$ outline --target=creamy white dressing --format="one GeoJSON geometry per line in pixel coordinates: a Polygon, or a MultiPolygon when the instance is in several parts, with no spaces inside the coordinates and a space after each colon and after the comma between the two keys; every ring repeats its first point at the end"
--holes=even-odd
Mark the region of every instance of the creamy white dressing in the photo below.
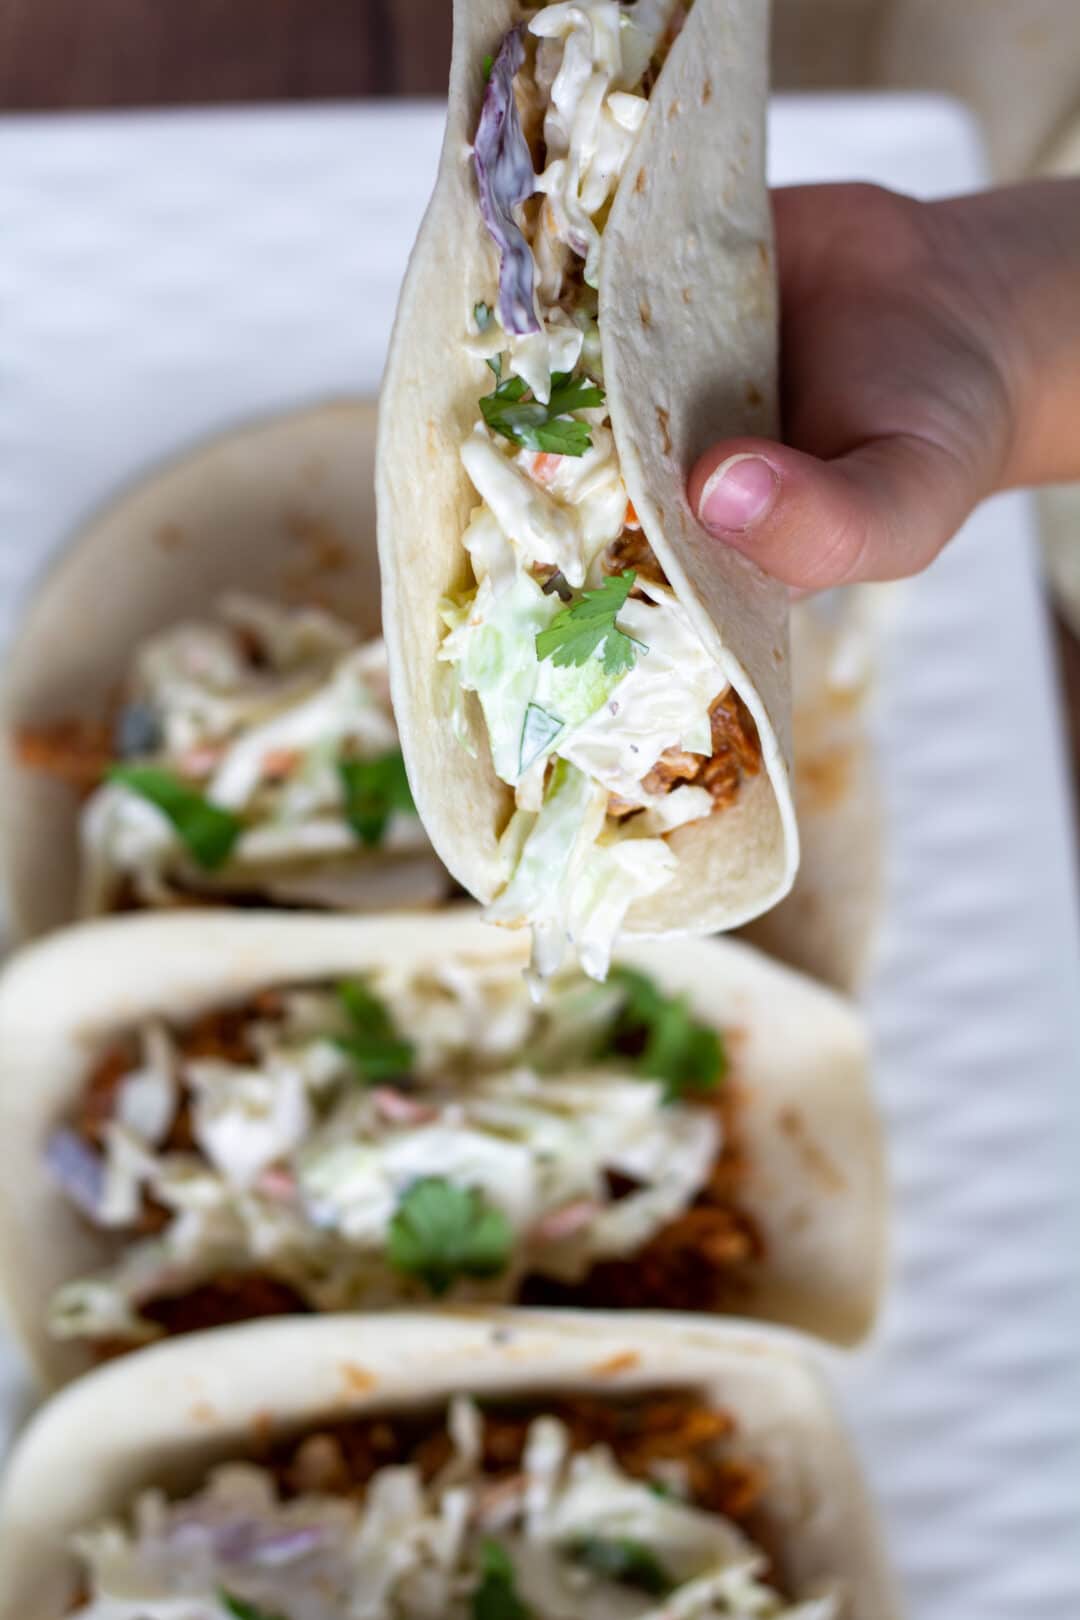
{"type": "MultiPolygon", "coordinates": [[[[139,1067],[124,1082],[118,1115],[106,1126],[103,1156],[105,1193],[97,1224],[117,1232],[134,1225],[146,1195],[170,1214],[153,1238],[133,1238],[100,1275],[67,1283],[54,1296],[50,1327],[59,1337],[92,1336],[138,1321],[139,1304],[158,1294],[183,1291],[222,1270],[265,1267],[320,1309],[363,1308],[431,1297],[422,1281],[394,1269],[387,1252],[392,1223],[410,1189],[432,1177],[477,1194],[508,1224],[509,1244],[501,1267],[492,1277],[459,1276],[450,1297],[511,1300],[527,1273],[579,1283],[598,1260],[630,1256],[689,1206],[707,1181],[724,1142],[718,1112],[700,1102],[665,1101],[664,1083],[636,1073],[631,1059],[596,1053],[622,1001],[616,986],[602,991],[577,974],[555,980],[548,1007],[533,1009],[518,972],[458,961],[431,977],[403,969],[374,974],[367,983],[391,1022],[411,1043],[407,1080],[362,1080],[342,1043],[352,1032],[345,1001],[334,988],[287,991],[280,1016],[256,1017],[247,1028],[254,1059],[186,1058],[158,1023],[146,1028],[139,1067]],[[179,1100],[181,1081],[190,1095],[193,1153],[161,1147],[179,1100]],[[631,1179],[634,1189],[614,1198],[609,1173],[631,1179]]],[[[618,863],[625,844],[616,844],[589,868],[592,883],[610,859],[613,897],[593,900],[593,913],[620,902],[629,877],[618,863]]],[[[592,947],[587,918],[581,926],[585,950],[592,947]]]]}
{"type": "MultiPolygon", "coordinates": [[[[385,648],[380,640],[361,644],[352,628],[316,608],[289,609],[244,596],[225,596],[217,607],[221,623],[183,623],[161,633],[137,648],[127,688],[128,708],[148,731],[148,744],[123,762],[157,767],[199,793],[207,802],[241,818],[242,828],[223,868],[209,875],[200,869],[168,814],[125,783],[107,782],[92,795],[81,814],[81,911],[90,916],[110,909],[125,881],[142,904],[166,905],[175,900],[176,882],[227,887],[231,879],[258,881],[312,868],[314,863],[358,857],[363,849],[345,817],[344,790],[338,766],[343,757],[372,761],[393,754],[399,746],[390,700],[385,648]],[[261,657],[256,665],[244,653],[242,635],[257,637],[261,657]]],[[[390,817],[379,847],[395,852],[429,849],[417,816],[396,811],[390,817]]]]}
{"type": "MultiPolygon", "coordinates": [[[[568,1430],[558,1418],[539,1414],[529,1426],[520,1474],[494,1482],[480,1470],[484,1419],[472,1402],[458,1397],[447,1418],[453,1456],[429,1483],[412,1463],[381,1468],[361,1495],[337,1496],[307,1491],[283,1501],[271,1475],[248,1463],[220,1464],[196,1494],[172,1503],[159,1489],[142,1492],[126,1517],[85,1528],[72,1539],[91,1596],[74,1613],[75,1620],[226,1620],[231,1602],[299,1620],[468,1620],[494,1543],[518,1600],[536,1620],[792,1620],[838,1620],[841,1611],[836,1591],[790,1604],[765,1580],[765,1556],[735,1523],[625,1474],[603,1445],[573,1454],[568,1430]],[[584,1563],[577,1549],[595,1543],[630,1542],[672,1585],[661,1599],[584,1563]]],[[[297,1454],[314,1462],[334,1441],[313,1435],[297,1454]]]]}
{"type": "MultiPolygon", "coordinates": [[[[603,669],[603,643],[583,662],[560,665],[536,653],[536,638],[564,604],[553,594],[541,595],[536,576],[556,569],[563,589],[595,589],[603,583],[602,554],[626,529],[629,503],[605,406],[573,413],[590,431],[592,446],[580,456],[522,448],[480,422],[461,447],[462,462],[480,500],[464,536],[476,585],[471,595],[444,608],[448,629],[440,653],[455,677],[451,713],[463,738],[463,694],[477,694],[498,776],[515,790],[516,814],[501,843],[504,885],[490,913],[497,921],[533,927],[535,972],[542,978],[556,970],[569,948],[591,975],[604,977],[615,938],[633,904],[672,881],[678,861],[662,841],[671,830],[712,813],[712,798],[704,788],[681,789],[670,807],[642,781],[670,748],[708,758],[712,751],[709,708],[729,684],[670,591],[640,579],[615,624],[639,643],[634,668],[611,675],[603,669]],[[631,825],[596,812],[610,794],[645,813],[631,825]],[[551,776],[555,758],[575,767],[585,781],[551,776]]],[[[543,134],[547,165],[535,184],[542,198],[531,240],[538,331],[508,334],[492,311],[480,335],[465,334],[466,347],[528,382],[537,401],[548,402],[551,374],[581,364],[600,382],[595,322],[573,276],[577,267],[589,289],[598,281],[604,218],[647,114],[641,80],[683,13],[676,0],[640,0],[630,8],[609,0],[561,0],[542,7],[527,24],[535,46],[532,66],[518,75],[516,89],[526,128],[543,134]]]]}

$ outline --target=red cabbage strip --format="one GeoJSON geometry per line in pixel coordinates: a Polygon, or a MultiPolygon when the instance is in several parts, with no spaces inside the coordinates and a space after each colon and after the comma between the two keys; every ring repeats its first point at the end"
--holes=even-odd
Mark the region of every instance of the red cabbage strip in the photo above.
{"type": "Polygon", "coordinates": [[[45,1146],[44,1159],[48,1171],[69,1200],[87,1217],[100,1224],[104,1194],[105,1170],[104,1160],[78,1133],[66,1126],[52,1131],[45,1146]]]}
{"type": "Polygon", "coordinates": [[[304,1557],[326,1546],[328,1535],[327,1526],[313,1526],[269,1524],[252,1519],[220,1519],[220,1505],[195,1503],[185,1506],[173,1520],[165,1535],[166,1544],[181,1551],[190,1548],[194,1551],[209,1550],[216,1561],[234,1565],[265,1565],[282,1564],[304,1557]]]}
{"type": "Polygon", "coordinates": [[[498,309],[501,323],[507,334],[524,335],[540,331],[534,303],[534,262],[531,250],[514,217],[514,209],[534,194],[537,184],[530,153],[523,134],[514,95],[514,78],[526,58],[521,25],[507,33],[492,67],[474,143],[474,162],[483,221],[500,254],[498,309]]]}

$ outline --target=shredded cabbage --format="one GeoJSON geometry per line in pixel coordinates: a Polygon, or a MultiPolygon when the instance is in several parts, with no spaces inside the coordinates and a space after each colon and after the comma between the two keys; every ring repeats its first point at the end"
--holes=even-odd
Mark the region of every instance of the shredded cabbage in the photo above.
{"type": "MultiPolygon", "coordinates": [[[[480,1471],[484,1419],[470,1401],[458,1398],[448,1417],[452,1457],[428,1483],[413,1464],[382,1467],[360,1497],[307,1493],[283,1501],[271,1476],[248,1463],[219,1465],[195,1495],[172,1503],[157,1489],[143,1492],[126,1518],[86,1528],[73,1538],[90,1596],[74,1612],[75,1620],[223,1620],[240,1612],[315,1620],[466,1620],[484,1611],[475,1597],[493,1567],[501,1591],[514,1601],[499,1612],[528,1613],[536,1620],[803,1620],[839,1620],[839,1595],[830,1589],[804,1602],[787,1603],[765,1579],[766,1558],[734,1523],[624,1474],[603,1446],[572,1455],[569,1433],[559,1419],[541,1414],[530,1423],[520,1475],[493,1481],[480,1471]],[[660,1601],[580,1551],[588,1547],[629,1547],[668,1588],[660,1601]]],[[[333,1442],[315,1435],[306,1443],[311,1452],[333,1442]]]]}

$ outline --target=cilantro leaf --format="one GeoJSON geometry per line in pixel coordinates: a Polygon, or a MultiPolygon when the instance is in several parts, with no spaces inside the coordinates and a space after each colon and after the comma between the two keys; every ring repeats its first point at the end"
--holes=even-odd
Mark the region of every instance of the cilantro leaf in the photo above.
{"type": "Polygon", "coordinates": [[[407,1074],[413,1066],[415,1051],[411,1042],[399,1036],[388,1010],[360,979],[341,982],[337,987],[337,994],[351,1025],[350,1033],[336,1038],[335,1043],[354,1063],[365,1083],[374,1084],[407,1074]]]}
{"type": "Polygon", "coordinates": [[[599,588],[585,591],[576,602],[560,611],[536,638],[536,652],[541,661],[550,657],[555,666],[582,665],[603,646],[602,661],[605,672],[613,676],[624,673],[633,667],[641,644],[616,627],[615,620],[625,604],[636,578],[634,570],[626,570],[620,575],[607,577],[599,588]]]}
{"type": "Polygon", "coordinates": [[[375,1084],[400,1078],[411,1070],[414,1057],[414,1048],[408,1040],[367,1035],[353,1036],[336,1037],[334,1044],[349,1057],[359,1071],[364,1084],[375,1084]]]}
{"type": "Polygon", "coordinates": [[[501,1544],[491,1540],[485,1540],[480,1547],[481,1579],[472,1596],[471,1609],[471,1620],[528,1620],[531,1612],[521,1599],[517,1590],[515,1572],[511,1559],[501,1544]]]}
{"type": "Polygon", "coordinates": [[[686,1095],[715,1090],[726,1074],[727,1058],[720,1032],[695,1020],[687,996],[667,996],[647,975],[625,966],[616,966],[611,972],[608,982],[622,990],[625,999],[603,1044],[603,1056],[615,1052],[634,1055],[639,1072],[645,1077],[663,1081],[665,1102],[674,1102],[686,1095]]]}
{"type": "Polygon", "coordinates": [[[483,76],[485,84],[489,82],[494,66],[494,56],[490,53],[486,53],[482,60],[483,76]]]}
{"type": "Polygon", "coordinates": [[[391,816],[396,812],[416,814],[401,751],[394,750],[384,755],[370,760],[344,759],[339,761],[338,769],[344,792],[346,820],[359,841],[369,848],[381,843],[391,816]]]}
{"type": "Polygon", "coordinates": [[[590,378],[569,373],[553,373],[551,377],[551,391],[548,409],[554,416],[573,410],[599,407],[605,403],[605,391],[590,378]]]}
{"type": "Polygon", "coordinates": [[[634,1586],[653,1596],[664,1596],[672,1590],[674,1582],[652,1551],[644,1544],[627,1537],[611,1538],[587,1537],[575,1542],[571,1548],[571,1555],[575,1561],[607,1579],[634,1586]]]}
{"type": "Polygon", "coordinates": [[[170,821],[195,862],[205,870],[214,871],[225,863],[243,829],[242,820],[231,812],[213,804],[170,771],[154,766],[115,764],[108,770],[108,778],[142,797],[157,807],[170,821]]]}
{"type": "MultiPolygon", "coordinates": [[[[494,431],[517,445],[537,451],[580,457],[592,446],[589,425],[567,415],[570,411],[603,405],[605,397],[603,390],[589,379],[556,372],[551,379],[551,397],[547,405],[537,401],[522,378],[510,377],[499,381],[497,387],[478,402],[486,424],[494,431]]],[[[501,365],[495,376],[501,377],[501,365]]]]}
{"type": "Polygon", "coordinates": [[[428,1177],[414,1183],[403,1196],[389,1227],[388,1261],[400,1272],[420,1277],[435,1296],[443,1295],[459,1275],[480,1278],[494,1276],[506,1268],[513,1244],[513,1231],[505,1215],[474,1189],[465,1189],[441,1177],[428,1177]]]}
{"type": "Polygon", "coordinates": [[[221,1588],[218,1593],[219,1600],[226,1613],[238,1620],[284,1620],[283,1616],[265,1611],[260,1607],[236,1596],[221,1588]]]}
{"type": "Polygon", "coordinates": [[[351,1024],[360,1032],[381,1035],[392,1034],[392,1022],[389,1010],[361,979],[352,979],[339,982],[336,987],[337,996],[351,1024]]]}

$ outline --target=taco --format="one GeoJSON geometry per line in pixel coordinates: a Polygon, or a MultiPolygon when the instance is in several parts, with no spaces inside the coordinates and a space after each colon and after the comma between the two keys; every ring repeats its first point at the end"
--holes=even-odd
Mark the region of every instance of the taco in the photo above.
{"type": "Polygon", "coordinates": [[[0,1507],[0,1620],[114,1620],[343,1619],[444,1620],[668,1620],[893,1620],[898,1611],[870,1502],[823,1385],[787,1343],[744,1326],[693,1334],[665,1321],[481,1313],[470,1319],[407,1317],[263,1323],[154,1347],[129,1364],[101,1369],[60,1396],[31,1425],[12,1461],[0,1507]]]}
{"type": "Polygon", "coordinates": [[[465,910],[425,918],[268,917],[209,912],[125,918],[85,926],[22,953],[0,979],[0,1154],[0,1286],[14,1327],[46,1381],[58,1382],[100,1357],[158,1337],[268,1314],[483,1302],[729,1312],[782,1321],[846,1342],[866,1333],[878,1301],[884,1219],[881,1148],[860,1022],[838,999],[731,942],[680,942],[622,950],[606,987],[567,970],[538,1008],[523,985],[526,944],[465,910]]]}
{"type": "Polygon", "coordinates": [[[454,876],[504,924],[533,928],[535,970],[554,972],[569,941],[588,974],[602,979],[616,935],[702,933],[737,926],[771,906],[789,889],[799,860],[791,793],[787,591],[733,550],[706,542],[685,501],[684,482],[694,455],[716,437],[775,429],[776,307],[764,154],[768,7],[759,0],[588,0],[526,8],[512,0],[457,0],[448,130],[436,189],[404,285],[383,389],[376,473],[385,624],[394,697],[413,794],[436,849],[454,876]]]}
{"type": "Polygon", "coordinates": [[[98,515],[41,584],[10,658],[3,701],[0,843],[16,931],[26,937],[67,921],[77,914],[212,902],[376,909],[435,903],[451,888],[412,809],[391,707],[380,621],[373,507],[374,406],[358,403],[314,409],[227,435],[158,471],[98,515]]]}

